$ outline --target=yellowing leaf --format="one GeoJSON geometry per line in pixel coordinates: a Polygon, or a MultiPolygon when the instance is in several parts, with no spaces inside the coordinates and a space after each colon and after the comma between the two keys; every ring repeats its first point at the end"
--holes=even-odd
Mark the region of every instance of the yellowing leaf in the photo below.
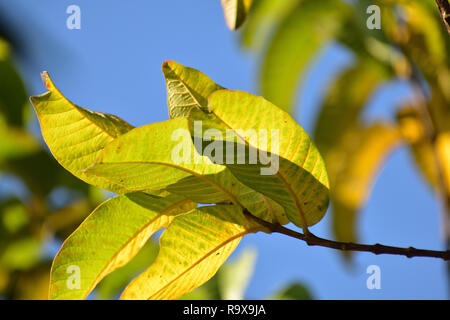
{"type": "MultiPolygon", "coordinates": [[[[438,133],[434,147],[426,135],[424,127],[422,123],[420,114],[418,109],[413,107],[405,107],[397,112],[397,117],[402,135],[408,141],[410,148],[412,154],[418,167],[426,179],[436,190],[440,190],[439,174],[442,174],[443,181],[446,185],[448,191],[450,184],[450,133],[446,131],[438,133]],[[436,160],[440,162],[442,173],[438,172],[436,160]]],[[[446,116],[444,113],[443,117],[445,120],[446,116]]]]}
{"type": "Polygon", "coordinates": [[[359,59],[355,64],[341,73],[337,78],[330,88],[317,118],[314,131],[314,140],[325,159],[328,152],[331,149],[337,144],[346,131],[352,128],[358,123],[361,113],[369,98],[374,92],[378,85],[386,78],[386,74],[382,68],[375,62],[369,59],[359,59]]]}
{"type": "Polygon", "coordinates": [[[327,159],[332,193],[331,196],[333,208],[333,226],[335,234],[338,240],[348,242],[353,242],[357,240],[356,231],[357,214],[366,202],[372,186],[374,182],[375,175],[388,155],[400,142],[400,136],[398,130],[394,127],[381,124],[375,124],[368,128],[350,131],[343,138],[339,145],[329,153],[327,159]]]}
{"type": "Polygon", "coordinates": [[[134,257],[155,231],[167,227],[175,215],[188,211],[196,207],[194,203],[181,197],[171,195],[166,198],[161,198],[140,193],[135,193],[116,197],[105,202],[94,211],[65,242],[55,258],[52,266],[49,297],[53,299],[84,299],[94,288],[98,282],[108,274],[124,265],[134,257]],[[70,286],[71,282],[77,280],[70,278],[73,266],[79,270],[80,284],[79,288],[70,286]]]}
{"type": "Polygon", "coordinates": [[[49,91],[41,95],[32,97],[30,99],[36,111],[40,123],[43,136],[53,155],[60,164],[67,170],[80,179],[90,184],[115,192],[120,193],[121,188],[116,185],[107,182],[102,178],[86,176],[82,170],[94,163],[100,152],[104,148],[106,144],[133,128],[132,126],[116,116],[95,112],[77,106],[65,98],[54,85],[48,74],[44,71],[42,78],[46,86],[49,91]]]}
{"type": "Polygon", "coordinates": [[[285,0],[281,1],[265,0],[256,0],[252,5],[246,22],[242,29],[242,43],[244,47],[261,48],[265,42],[268,35],[275,25],[289,13],[293,10],[300,0],[285,0]]]}
{"type": "Polygon", "coordinates": [[[196,151],[189,131],[188,120],[184,118],[178,118],[137,128],[117,139],[107,146],[99,158],[98,163],[87,170],[87,174],[102,177],[130,191],[154,192],[163,190],[180,195],[198,203],[208,204],[212,203],[231,202],[249,210],[252,214],[266,220],[272,220],[270,209],[266,205],[265,199],[261,195],[242,184],[233,176],[225,166],[212,163],[208,157],[200,156],[196,151]]]}
{"type": "Polygon", "coordinates": [[[162,68],[166,82],[167,92],[167,98],[170,118],[186,117],[189,111],[193,107],[197,107],[201,109],[207,108],[207,97],[214,91],[222,88],[221,86],[212,81],[209,77],[197,70],[189,67],[184,66],[174,61],[168,61],[163,64],[162,68]]]}
{"type": "Polygon", "coordinates": [[[232,30],[238,29],[244,22],[253,0],[221,0],[221,4],[223,9],[226,22],[227,26],[232,30]]]}
{"type": "Polygon", "coordinates": [[[164,231],[160,241],[160,252],[152,266],[131,282],[122,295],[121,299],[175,299],[193,290],[211,278],[236,247],[243,236],[247,234],[266,230],[245,216],[240,207],[228,205],[217,205],[219,206],[202,207],[175,218],[168,228],[164,231]]]}
{"type": "MultiPolygon", "coordinates": [[[[248,148],[248,153],[252,149],[270,153],[273,157],[270,172],[262,173],[260,165],[243,164],[236,161],[225,163],[237,179],[251,188],[274,200],[284,208],[287,218],[296,225],[304,228],[319,222],[326,212],[328,201],[328,179],[324,163],[319,153],[306,132],[285,112],[263,98],[245,92],[225,90],[219,90],[210,95],[208,104],[211,120],[217,122],[216,128],[226,128],[231,130],[236,134],[238,144],[245,144],[248,148]]],[[[208,122],[203,122],[205,127],[208,122]]]]}

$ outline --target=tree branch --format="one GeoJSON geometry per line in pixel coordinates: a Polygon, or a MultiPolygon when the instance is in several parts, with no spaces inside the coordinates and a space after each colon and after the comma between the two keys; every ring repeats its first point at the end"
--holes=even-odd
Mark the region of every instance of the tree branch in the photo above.
{"type": "Polygon", "coordinates": [[[449,0],[435,0],[439,9],[441,16],[441,17],[446,27],[448,32],[450,33],[450,5],[448,1],[449,0]]]}
{"type": "Polygon", "coordinates": [[[407,248],[403,248],[378,244],[371,245],[343,242],[325,239],[316,236],[310,232],[307,234],[300,233],[284,227],[276,223],[271,223],[254,216],[246,209],[244,209],[244,214],[249,218],[269,229],[272,233],[276,232],[282,234],[304,241],[310,246],[317,246],[326,247],[338,250],[349,251],[370,252],[377,255],[382,254],[401,255],[409,258],[416,257],[433,257],[442,259],[446,261],[450,260],[450,251],[441,251],[418,249],[411,247],[407,248]]]}

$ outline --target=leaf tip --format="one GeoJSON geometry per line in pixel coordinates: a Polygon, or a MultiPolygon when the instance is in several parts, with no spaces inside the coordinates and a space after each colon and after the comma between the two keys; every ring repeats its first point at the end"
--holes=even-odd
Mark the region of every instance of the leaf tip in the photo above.
{"type": "Polygon", "coordinates": [[[41,71],[41,78],[45,86],[49,91],[53,85],[48,72],[47,71],[43,71],[42,73],[41,71]]]}
{"type": "Polygon", "coordinates": [[[178,65],[178,63],[172,60],[166,60],[168,61],[164,61],[162,65],[162,69],[163,73],[166,73],[166,71],[171,70],[177,65],[178,65]]]}

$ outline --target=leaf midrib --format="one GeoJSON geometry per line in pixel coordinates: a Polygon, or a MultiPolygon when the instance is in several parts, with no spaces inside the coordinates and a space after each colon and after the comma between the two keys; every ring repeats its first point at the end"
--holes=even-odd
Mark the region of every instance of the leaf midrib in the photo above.
{"type": "MultiPolygon", "coordinates": [[[[212,180],[206,178],[202,175],[189,169],[168,163],[164,162],[152,161],[125,161],[123,162],[103,162],[97,163],[100,165],[104,164],[108,165],[109,164],[113,165],[118,164],[151,164],[162,165],[174,168],[188,173],[208,183],[220,191],[228,197],[234,204],[239,205],[242,209],[244,207],[237,199],[237,198],[225,189],[216,183],[212,180]]],[[[106,178],[104,178],[113,183],[115,183],[122,186],[124,188],[131,191],[142,191],[139,189],[133,190],[127,187],[122,184],[117,183],[106,178]]],[[[229,170],[226,167],[225,170],[229,170]]],[[[95,168],[95,165],[92,167],[95,168]]]]}
{"type": "MultiPolygon", "coordinates": [[[[171,205],[162,211],[153,219],[152,219],[141,228],[132,235],[116,252],[98,274],[99,276],[95,277],[90,286],[86,289],[86,293],[83,295],[82,299],[86,299],[86,298],[95,287],[99,281],[98,279],[107,268],[111,265],[111,261],[115,259],[132,240],[134,239],[145,229],[166,213],[179,206],[190,201],[187,199],[183,199],[171,205]]],[[[84,222],[72,233],[74,234],[83,226],[84,222]]],[[[58,255],[64,246],[64,244],[71,238],[69,237],[63,244],[60,250],[57,255],[58,255]]],[[[52,283],[51,278],[49,283],[52,283]]],[[[52,270],[54,270],[52,264],[52,270]]],[[[96,213],[94,211],[92,214],[96,213]]]]}

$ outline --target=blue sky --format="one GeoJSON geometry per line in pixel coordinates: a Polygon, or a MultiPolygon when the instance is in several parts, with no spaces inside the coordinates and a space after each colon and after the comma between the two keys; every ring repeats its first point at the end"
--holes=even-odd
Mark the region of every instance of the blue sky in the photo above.
{"type": "MultiPolygon", "coordinates": [[[[76,104],[93,110],[115,114],[136,126],[168,119],[165,85],[160,65],[166,60],[174,60],[202,71],[224,87],[258,93],[256,83],[259,58],[240,48],[237,34],[226,29],[219,0],[167,0],[163,1],[85,0],[70,1],[62,0],[0,0],[0,7],[28,44],[32,63],[17,61],[31,94],[39,94],[45,91],[40,79],[39,71],[47,70],[62,93],[76,104]],[[66,29],[66,9],[71,3],[81,7],[81,30],[66,29]]],[[[430,258],[408,258],[393,256],[377,256],[367,253],[356,254],[354,267],[345,266],[338,252],[327,248],[309,247],[303,242],[280,235],[257,234],[245,237],[236,253],[248,246],[258,249],[258,261],[247,294],[248,298],[261,299],[291,281],[303,281],[318,299],[447,299],[447,281],[444,262],[430,258]],[[366,268],[373,263],[381,268],[381,290],[366,289],[366,268]]],[[[444,246],[440,232],[440,208],[435,197],[416,170],[407,149],[402,148],[393,153],[380,173],[367,206],[362,212],[359,228],[362,242],[414,247],[442,250],[444,246]]],[[[311,134],[317,105],[323,97],[323,88],[340,67],[350,62],[350,57],[337,46],[329,46],[311,67],[300,89],[296,119],[311,134]]],[[[370,106],[364,116],[367,121],[392,117],[395,104],[409,94],[409,87],[403,83],[396,83],[381,87],[371,99],[370,106]]],[[[311,229],[321,237],[330,237],[330,215],[311,229]]]]}

